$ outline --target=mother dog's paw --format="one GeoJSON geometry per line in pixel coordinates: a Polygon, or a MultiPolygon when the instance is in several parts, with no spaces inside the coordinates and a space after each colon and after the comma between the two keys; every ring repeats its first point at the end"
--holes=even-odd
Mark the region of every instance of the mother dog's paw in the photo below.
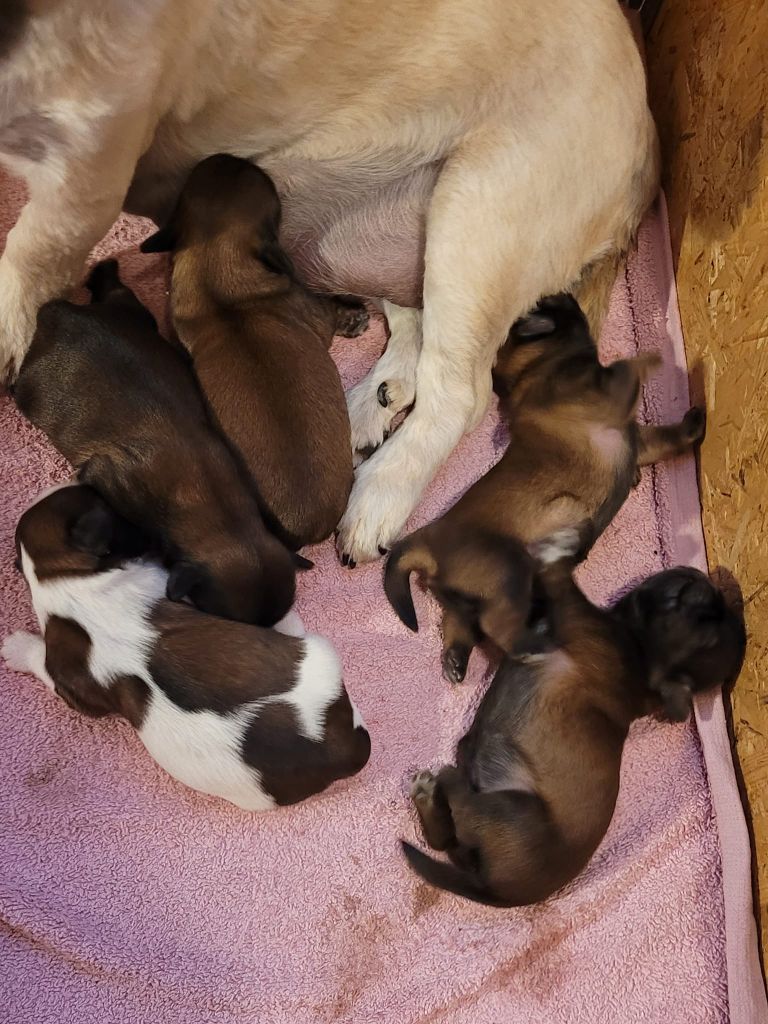
{"type": "Polygon", "coordinates": [[[380,457],[388,450],[388,446],[382,453],[358,467],[347,508],[337,528],[336,548],[342,563],[353,569],[358,562],[372,561],[386,554],[400,534],[418,496],[413,494],[404,475],[397,472],[397,464],[383,464],[380,457]]]}

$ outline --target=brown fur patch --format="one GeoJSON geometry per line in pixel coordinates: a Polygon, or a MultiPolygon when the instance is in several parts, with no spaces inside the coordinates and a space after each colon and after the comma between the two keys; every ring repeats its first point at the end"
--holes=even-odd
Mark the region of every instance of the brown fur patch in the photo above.
{"type": "Polygon", "coordinates": [[[91,717],[102,717],[114,713],[126,718],[137,730],[141,727],[149,695],[149,689],[144,681],[134,676],[118,676],[109,687],[102,686],[92,675],[88,667],[91,644],[90,636],[77,622],[57,616],[51,616],[46,625],[45,637],[46,647],[46,669],[54,681],[57,694],[76,710],[91,717]]]}
{"type": "Polygon", "coordinates": [[[151,624],[162,636],[152,652],[149,665],[153,678],[171,700],[186,711],[207,710],[226,713],[248,702],[283,693],[294,687],[304,648],[303,641],[274,631],[202,614],[192,607],[161,600],[152,611],[151,624]]]}
{"type": "Polygon", "coordinates": [[[364,767],[370,754],[370,738],[364,729],[352,729],[353,713],[347,693],[343,693],[327,710],[323,740],[320,744],[301,735],[300,724],[295,709],[289,704],[277,702],[264,706],[250,726],[245,738],[243,754],[245,760],[260,773],[263,785],[279,805],[292,804],[322,790],[336,780],[353,775],[364,767]]]}

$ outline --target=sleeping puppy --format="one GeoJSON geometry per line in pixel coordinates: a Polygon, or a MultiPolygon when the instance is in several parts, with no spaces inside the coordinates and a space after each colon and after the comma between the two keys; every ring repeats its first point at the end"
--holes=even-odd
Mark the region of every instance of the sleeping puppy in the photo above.
{"type": "Polygon", "coordinates": [[[200,384],[221,430],[235,446],[257,486],[266,523],[293,549],[324,540],[332,533],[343,514],[352,485],[353,475],[349,417],[339,375],[328,349],[335,334],[358,335],[368,323],[364,309],[312,294],[296,280],[290,261],[278,243],[281,205],[271,180],[249,161],[219,154],[201,162],[190,175],[169,224],[142,244],[143,252],[174,251],[171,298],[174,323],[179,337],[191,354],[200,384]]]}
{"type": "Polygon", "coordinates": [[[81,481],[94,485],[121,514],[153,535],[171,566],[166,595],[174,601],[188,596],[201,610],[268,627],[284,616],[294,600],[295,566],[292,554],[264,527],[257,500],[228,448],[210,423],[186,353],[160,337],[154,317],[120,281],[115,260],[97,265],[87,282],[94,300],[86,307],[59,300],[47,303],[39,313],[37,329],[14,391],[19,408],[78,470],[81,481]]]}
{"type": "MultiPolygon", "coordinates": [[[[75,709],[94,718],[118,713],[132,724],[151,756],[172,776],[196,790],[223,798],[247,810],[264,810],[302,800],[359,771],[369,760],[370,738],[344,687],[339,660],[330,642],[316,635],[294,636],[208,615],[189,605],[166,600],[167,573],[159,566],[134,556],[141,543],[134,530],[89,486],[64,485],[36,502],[21,518],[16,533],[17,549],[43,636],[19,632],[6,639],[1,652],[11,668],[34,674],[75,709]]],[[[278,626],[296,632],[295,623],[278,626]]]]}
{"type": "Polygon", "coordinates": [[[462,681],[473,645],[486,636],[508,653],[527,612],[531,575],[519,546],[542,539],[558,529],[590,523],[581,557],[622,506],[642,466],[683,452],[700,440],[704,430],[704,411],[693,407],[679,424],[662,427],[637,425],[635,418],[642,380],[659,363],[657,354],[646,354],[602,367],[586,321],[576,301],[567,294],[544,299],[532,313],[515,324],[495,368],[495,384],[500,397],[500,411],[509,428],[509,444],[500,461],[439,520],[415,532],[394,547],[385,570],[385,593],[407,627],[418,629],[408,576],[417,571],[444,608],[442,666],[449,681],[462,681]],[[475,552],[478,535],[517,549],[510,563],[490,569],[475,552]],[[492,608],[509,623],[506,638],[486,630],[481,620],[492,608]]]}
{"type": "Polygon", "coordinates": [[[492,906],[519,906],[542,901],[575,877],[588,862],[609,827],[618,793],[623,746],[632,720],[653,710],[679,722],[688,715],[693,694],[735,679],[746,647],[743,623],[706,576],[694,569],[682,567],[658,573],[634,589],[609,612],[596,608],[580,593],[571,576],[578,541],[575,531],[565,530],[539,545],[546,610],[543,620],[529,630],[503,662],[481,704],[471,728],[458,745],[455,767],[415,775],[411,792],[429,846],[447,853],[452,863],[435,861],[406,842],[402,847],[412,869],[433,885],[492,906]]]}

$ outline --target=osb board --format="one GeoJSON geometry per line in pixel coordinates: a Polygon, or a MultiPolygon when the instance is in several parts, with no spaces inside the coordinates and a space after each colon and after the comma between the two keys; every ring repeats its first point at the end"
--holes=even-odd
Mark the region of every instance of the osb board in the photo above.
{"type": "Polygon", "coordinates": [[[732,698],[733,731],[753,831],[757,896],[762,927],[764,966],[768,966],[768,493],[768,114],[768,4],[763,0],[665,0],[647,46],[651,99],[660,130],[680,307],[689,361],[698,389],[705,391],[709,426],[700,461],[703,514],[710,567],[726,566],[740,582],[745,601],[749,641],[748,659],[732,698]]]}

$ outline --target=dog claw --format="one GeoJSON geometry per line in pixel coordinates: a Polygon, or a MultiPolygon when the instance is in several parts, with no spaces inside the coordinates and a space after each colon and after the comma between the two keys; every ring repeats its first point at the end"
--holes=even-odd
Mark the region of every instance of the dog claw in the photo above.
{"type": "Polygon", "coordinates": [[[378,545],[378,549],[379,553],[383,556],[385,556],[389,553],[389,549],[380,545],[378,545]]]}
{"type": "Polygon", "coordinates": [[[377,389],[377,399],[379,403],[383,408],[389,407],[390,401],[386,382],[382,382],[377,389]]]}
{"type": "Polygon", "coordinates": [[[467,669],[469,655],[468,651],[453,648],[444,653],[442,661],[444,678],[451,683],[456,684],[463,682],[467,669]]]}
{"type": "Polygon", "coordinates": [[[436,776],[431,772],[426,770],[418,772],[412,777],[410,789],[410,794],[412,799],[425,801],[430,800],[433,796],[437,781],[436,776]]]}

